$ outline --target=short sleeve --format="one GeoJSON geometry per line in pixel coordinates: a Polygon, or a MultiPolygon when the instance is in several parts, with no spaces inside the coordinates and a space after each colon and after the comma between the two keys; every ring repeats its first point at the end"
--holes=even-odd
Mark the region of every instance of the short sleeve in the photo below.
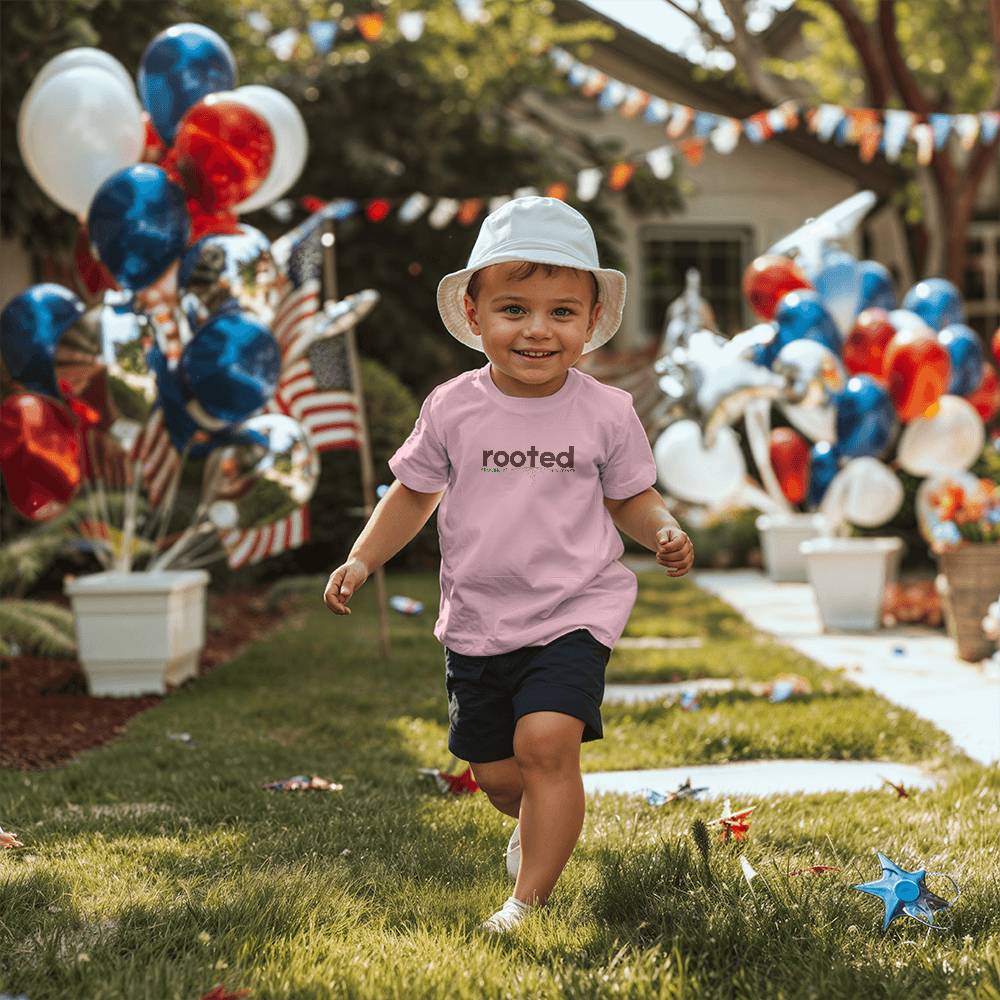
{"type": "Polygon", "coordinates": [[[419,492],[435,493],[444,490],[449,483],[450,463],[446,450],[431,421],[429,412],[434,391],[425,398],[411,434],[389,460],[388,465],[394,476],[407,487],[419,492]]]}
{"type": "Polygon", "coordinates": [[[624,425],[620,430],[606,462],[601,468],[600,475],[604,496],[610,499],[625,499],[643,492],[651,486],[655,486],[658,478],[654,459],[646,433],[631,403],[627,410],[624,425]]]}

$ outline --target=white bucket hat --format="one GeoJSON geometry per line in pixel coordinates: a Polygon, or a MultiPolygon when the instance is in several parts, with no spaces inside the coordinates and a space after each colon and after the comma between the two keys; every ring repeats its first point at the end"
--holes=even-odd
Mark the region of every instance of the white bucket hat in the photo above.
{"type": "Polygon", "coordinates": [[[621,271],[599,267],[596,243],[592,229],[583,215],[563,201],[551,197],[527,196],[510,200],[487,216],[483,223],[466,268],[446,275],[440,282],[437,291],[438,308],[445,326],[454,337],[471,348],[482,351],[481,338],[475,334],[465,314],[464,298],[470,278],[478,270],[499,263],[528,261],[590,271],[596,278],[602,310],[589,342],[584,345],[583,354],[595,350],[611,338],[620,326],[626,290],[626,277],[621,271]]]}

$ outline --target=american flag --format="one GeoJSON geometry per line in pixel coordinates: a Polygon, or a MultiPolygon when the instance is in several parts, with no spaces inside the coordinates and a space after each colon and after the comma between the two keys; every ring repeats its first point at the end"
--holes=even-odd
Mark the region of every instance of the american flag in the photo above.
{"type": "MultiPolygon", "coordinates": [[[[298,234],[285,263],[290,286],[276,309],[272,327],[283,361],[278,388],[263,412],[286,414],[302,425],[313,448],[319,453],[337,449],[358,449],[360,445],[359,401],[353,388],[345,338],[338,335],[318,341],[297,360],[286,365],[284,361],[296,343],[311,330],[322,307],[320,229],[317,220],[294,231],[298,234]]],[[[279,522],[249,531],[232,530],[219,534],[230,567],[235,569],[305,544],[309,536],[308,508],[304,506],[279,522]]]]}
{"type": "Polygon", "coordinates": [[[304,505],[283,519],[261,528],[244,531],[234,530],[220,533],[220,539],[225,550],[229,567],[235,569],[254,564],[267,557],[301,546],[309,539],[309,521],[308,506],[304,505]]]}
{"type": "Polygon", "coordinates": [[[164,421],[162,408],[156,405],[134,443],[131,457],[133,462],[141,462],[143,483],[151,506],[157,507],[164,497],[171,482],[178,471],[182,459],[171,443],[164,421]]]}

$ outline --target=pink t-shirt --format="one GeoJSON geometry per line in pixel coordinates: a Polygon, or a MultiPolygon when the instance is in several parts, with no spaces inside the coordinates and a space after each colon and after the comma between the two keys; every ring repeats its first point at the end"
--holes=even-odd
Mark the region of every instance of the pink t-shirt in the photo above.
{"type": "Polygon", "coordinates": [[[493,383],[489,363],[438,385],[426,398],[411,434],[388,462],[397,480],[417,492],[445,492],[438,509],[441,601],[434,634],[444,646],[466,655],[495,655],[529,645],[542,645],[574,629],[587,628],[602,643],[612,648],[622,633],[637,596],[637,577],[618,560],[625,548],[602,498],[627,499],[657,484],[656,468],[648,440],[627,391],[606,385],[575,368],[568,369],[566,381],[558,391],[545,397],[520,398],[505,394],[493,383]]]}

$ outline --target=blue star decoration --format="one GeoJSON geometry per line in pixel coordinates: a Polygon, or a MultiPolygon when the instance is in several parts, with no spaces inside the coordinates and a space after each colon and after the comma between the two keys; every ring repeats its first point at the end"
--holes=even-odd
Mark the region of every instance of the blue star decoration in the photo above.
{"type": "Polygon", "coordinates": [[[929,891],[923,883],[928,872],[923,869],[911,872],[902,869],[880,852],[876,852],[882,869],[882,878],[876,881],[852,886],[858,890],[881,898],[886,906],[882,927],[884,932],[893,920],[902,913],[910,916],[932,927],[935,912],[950,906],[950,902],[929,891]]]}

